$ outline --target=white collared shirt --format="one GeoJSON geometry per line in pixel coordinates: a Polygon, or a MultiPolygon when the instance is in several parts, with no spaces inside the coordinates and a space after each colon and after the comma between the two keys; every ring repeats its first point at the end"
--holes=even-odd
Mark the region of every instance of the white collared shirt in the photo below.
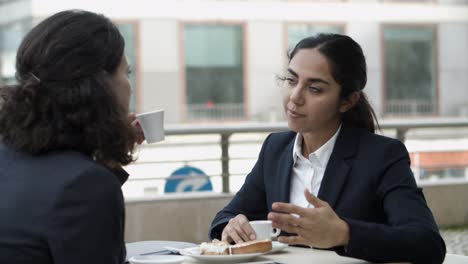
{"type": "Polygon", "coordinates": [[[308,159],[305,158],[302,153],[302,147],[303,137],[301,133],[297,133],[294,144],[293,153],[293,166],[291,178],[290,199],[290,203],[303,207],[314,207],[309,204],[304,196],[304,190],[308,189],[313,195],[317,196],[319,191],[326,167],[331,155],[338,135],[341,128],[341,124],[340,126],[332,137],[316,151],[310,154],[308,159]]]}

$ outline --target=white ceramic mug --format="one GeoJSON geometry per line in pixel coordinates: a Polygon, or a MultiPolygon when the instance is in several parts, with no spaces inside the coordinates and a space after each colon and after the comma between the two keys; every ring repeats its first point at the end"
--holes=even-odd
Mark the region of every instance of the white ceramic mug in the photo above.
{"type": "Polygon", "coordinates": [[[155,111],[147,112],[145,113],[137,114],[136,117],[139,121],[147,143],[153,143],[158,142],[164,140],[165,136],[164,129],[164,110],[157,110],[155,111]]]}
{"type": "Polygon", "coordinates": [[[249,222],[253,230],[255,231],[257,240],[270,239],[277,237],[280,234],[281,230],[277,228],[273,228],[272,226],[272,222],[269,220],[261,220],[259,221],[251,221],[249,222]]]}

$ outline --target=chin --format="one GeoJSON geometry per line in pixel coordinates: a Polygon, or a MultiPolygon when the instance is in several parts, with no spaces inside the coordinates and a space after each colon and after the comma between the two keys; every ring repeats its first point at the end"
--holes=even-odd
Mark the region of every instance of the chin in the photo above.
{"type": "Polygon", "coordinates": [[[292,122],[288,120],[288,125],[289,129],[295,132],[300,133],[304,130],[302,126],[299,124],[295,122],[292,122]]]}

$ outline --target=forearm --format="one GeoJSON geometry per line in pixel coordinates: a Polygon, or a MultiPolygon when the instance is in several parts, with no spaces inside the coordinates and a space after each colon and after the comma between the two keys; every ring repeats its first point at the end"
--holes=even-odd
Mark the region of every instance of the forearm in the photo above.
{"type": "Polygon", "coordinates": [[[348,219],[343,219],[349,224],[349,242],[347,246],[336,250],[338,254],[375,262],[399,262],[426,263],[442,263],[445,256],[445,244],[437,231],[430,227],[422,225],[408,226],[396,226],[394,227],[382,224],[372,223],[348,219]]]}

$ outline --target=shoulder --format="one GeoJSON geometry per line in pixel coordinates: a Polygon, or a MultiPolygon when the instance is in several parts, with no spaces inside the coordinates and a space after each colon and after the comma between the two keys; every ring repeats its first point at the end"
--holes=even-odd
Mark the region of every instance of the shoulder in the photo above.
{"type": "MultiPolygon", "coordinates": [[[[352,127],[347,129],[351,130],[347,133],[351,134],[354,139],[358,142],[357,147],[357,151],[359,155],[371,155],[375,159],[379,158],[386,159],[392,159],[406,157],[408,156],[408,152],[404,144],[400,141],[394,138],[389,137],[373,133],[361,128],[356,128],[352,127]]],[[[349,139],[352,137],[348,137],[348,141],[349,139]]]]}
{"type": "Polygon", "coordinates": [[[116,189],[120,189],[120,184],[116,175],[110,170],[86,156],[77,152],[68,151],[66,152],[59,153],[49,158],[63,165],[59,165],[59,169],[64,177],[63,181],[65,186],[89,185],[86,191],[91,191],[97,187],[103,190],[109,188],[116,189]]]}
{"type": "Polygon", "coordinates": [[[36,156],[31,156],[24,154],[20,159],[21,165],[28,167],[36,172],[44,181],[48,181],[50,185],[60,189],[64,187],[73,185],[79,182],[89,182],[89,184],[100,185],[103,189],[110,185],[120,186],[118,179],[112,172],[89,157],[79,152],[75,151],[63,150],[65,151],[51,151],[51,152],[36,156]]]}
{"type": "Polygon", "coordinates": [[[265,150],[270,151],[281,151],[288,146],[293,143],[297,133],[293,131],[285,131],[283,132],[278,132],[272,133],[268,135],[264,142],[264,146],[265,150]]]}
{"type": "Polygon", "coordinates": [[[270,141],[268,142],[282,145],[286,145],[290,143],[291,141],[295,139],[297,133],[293,131],[285,131],[283,132],[277,132],[269,134],[266,140],[270,141]]]}
{"type": "Polygon", "coordinates": [[[393,151],[406,151],[406,147],[405,147],[404,143],[397,139],[389,137],[382,135],[371,133],[367,131],[366,130],[363,134],[362,141],[365,146],[377,148],[382,150],[393,151]]]}
{"type": "Polygon", "coordinates": [[[58,170],[61,175],[54,178],[59,182],[57,185],[57,194],[55,197],[55,215],[64,210],[67,211],[67,208],[76,208],[73,210],[83,210],[83,214],[87,211],[93,210],[94,211],[105,212],[117,209],[123,205],[123,198],[120,183],[118,179],[111,171],[92,160],[78,153],[63,153],[53,158],[56,162],[61,161],[68,163],[68,166],[61,165],[58,170]]]}
{"type": "Polygon", "coordinates": [[[89,157],[79,152],[70,150],[61,150],[51,151],[37,155],[32,155],[15,149],[8,145],[2,144],[0,142],[0,153],[2,163],[4,163],[15,170],[22,171],[33,171],[36,176],[45,179],[54,178],[58,175],[60,179],[66,180],[80,174],[84,171],[94,171],[101,174],[111,175],[112,172],[89,157]],[[6,160],[14,161],[12,162],[7,162],[6,160]]]}

